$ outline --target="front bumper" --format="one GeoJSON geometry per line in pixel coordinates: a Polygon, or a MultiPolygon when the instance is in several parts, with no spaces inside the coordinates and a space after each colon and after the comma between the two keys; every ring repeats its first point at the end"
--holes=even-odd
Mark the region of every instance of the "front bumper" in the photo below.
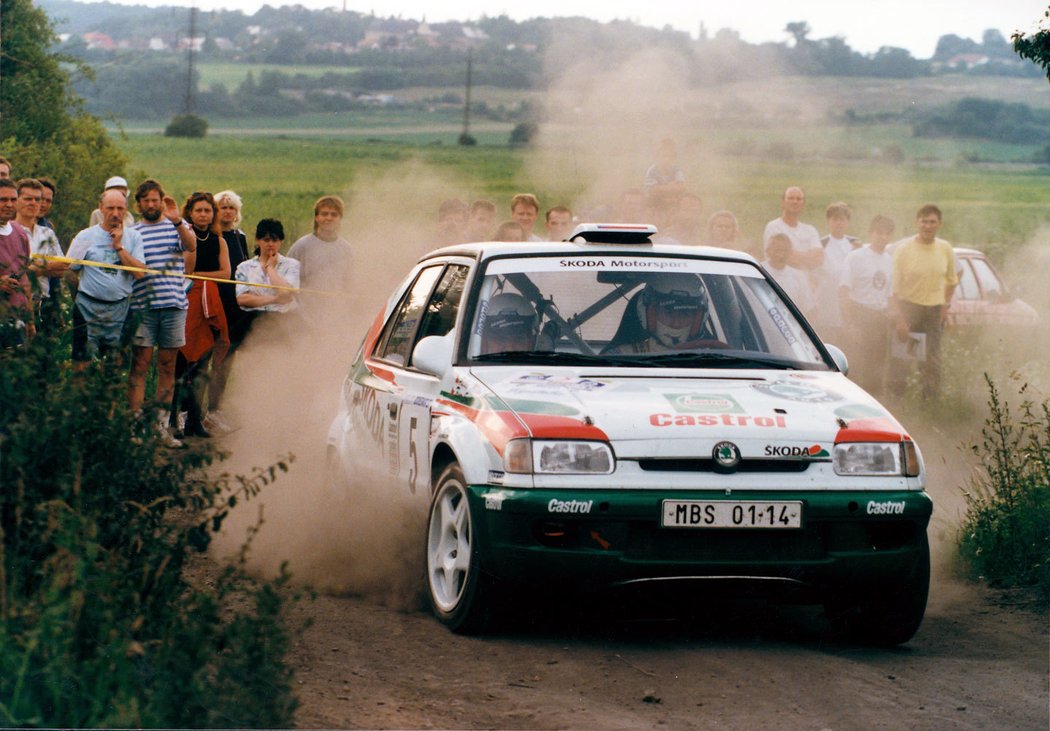
{"type": "Polygon", "coordinates": [[[514,489],[472,485],[469,497],[481,569],[494,576],[517,582],[567,582],[577,586],[604,586],[656,579],[742,578],[785,581],[813,590],[869,588],[907,576],[916,563],[933,507],[929,496],[922,491],[733,491],[654,491],[514,489]],[[664,528],[659,525],[663,500],[802,501],[803,523],[799,529],[664,528]]]}

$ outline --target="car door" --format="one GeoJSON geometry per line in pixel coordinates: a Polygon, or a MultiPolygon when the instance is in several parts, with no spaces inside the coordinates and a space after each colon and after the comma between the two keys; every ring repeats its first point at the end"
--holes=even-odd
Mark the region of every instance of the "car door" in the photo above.
{"type": "Polygon", "coordinates": [[[437,376],[415,369],[410,359],[416,343],[424,337],[445,335],[455,326],[463,293],[470,268],[468,263],[449,261],[422,270],[390,322],[388,331],[379,342],[374,353],[376,364],[389,370],[388,382],[391,386],[376,392],[377,404],[383,419],[384,466],[386,474],[396,479],[399,486],[411,493],[429,492],[429,441],[432,403],[439,395],[441,382],[437,376]]]}
{"type": "Polygon", "coordinates": [[[980,305],[981,293],[968,256],[956,253],[956,266],[959,282],[955,290],[949,313],[951,325],[972,326],[977,324],[978,312],[980,305]]]}

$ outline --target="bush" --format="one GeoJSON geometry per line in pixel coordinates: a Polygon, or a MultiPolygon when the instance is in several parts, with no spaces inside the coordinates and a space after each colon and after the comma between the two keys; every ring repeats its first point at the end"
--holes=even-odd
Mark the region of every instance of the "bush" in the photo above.
{"type": "Polygon", "coordinates": [[[167,126],[164,132],[164,136],[169,137],[202,138],[206,136],[208,127],[208,122],[202,117],[192,114],[176,115],[167,126]]]}
{"type": "Polygon", "coordinates": [[[526,146],[531,145],[538,133],[538,127],[535,123],[529,122],[523,122],[518,124],[512,129],[509,139],[509,144],[513,146],[526,146]]]}
{"type": "Polygon", "coordinates": [[[291,674],[282,661],[291,637],[283,622],[282,576],[260,586],[247,577],[241,564],[225,568],[210,586],[193,586],[182,570],[190,557],[205,549],[231,508],[256,494],[289,464],[291,457],[249,477],[207,478],[215,454],[208,448],[171,452],[157,446],[152,412],[136,419],[126,407],[126,376],[115,362],[103,362],[78,375],[69,367],[66,343],[38,336],[28,348],[0,351],[0,566],[0,726],[127,727],[290,726],[295,705],[291,674]]]}
{"type": "MultiPolygon", "coordinates": [[[[982,431],[982,442],[970,447],[981,461],[983,474],[965,495],[969,509],[960,536],[960,554],[971,574],[999,587],[1036,586],[1044,600],[1050,597],[1050,454],[1050,399],[1037,405],[1027,398],[1021,404],[1019,418],[1012,415],[1008,403],[1001,398],[991,378],[986,375],[989,392],[989,413],[982,431]]],[[[1022,386],[1018,392],[1023,398],[1028,386],[1022,386]]]]}

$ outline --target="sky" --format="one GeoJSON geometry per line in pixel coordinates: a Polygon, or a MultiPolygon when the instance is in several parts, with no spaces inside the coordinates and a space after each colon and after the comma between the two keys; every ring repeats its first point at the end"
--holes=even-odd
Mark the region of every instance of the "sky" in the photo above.
{"type": "MultiPolygon", "coordinates": [[[[810,39],[840,36],[855,50],[870,54],[885,45],[907,48],[916,58],[930,58],[941,35],[953,34],[979,40],[986,29],[999,29],[1007,39],[1014,30],[1031,31],[1048,7],[1048,0],[873,0],[866,2],[851,0],[625,0],[440,0],[298,0],[298,4],[314,9],[334,6],[385,17],[424,18],[429,21],[468,20],[506,15],[518,21],[536,17],[582,16],[605,22],[619,19],[659,28],[668,25],[697,36],[702,22],[711,36],[720,28],[733,28],[749,43],[787,41],[784,29],[788,22],[807,21],[811,29],[810,39]]],[[[264,4],[259,0],[195,0],[200,10],[239,9],[251,14],[264,4]]],[[[190,5],[193,0],[117,0],[142,5],[190,5]]],[[[270,5],[297,4],[283,0],[268,0],[270,5]]]]}

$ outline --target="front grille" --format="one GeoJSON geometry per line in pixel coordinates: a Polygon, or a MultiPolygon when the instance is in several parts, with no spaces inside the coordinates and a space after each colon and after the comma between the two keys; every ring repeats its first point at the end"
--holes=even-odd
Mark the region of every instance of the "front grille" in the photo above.
{"type": "Polygon", "coordinates": [[[668,560],[706,562],[774,562],[813,561],[825,558],[827,549],[823,531],[818,525],[799,530],[670,530],[646,523],[632,523],[624,555],[631,560],[668,560]]]}
{"type": "MultiPolygon", "coordinates": [[[[642,459],[637,462],[643,471],[657,472],[717,472],[715,460],[708,458],[677,458],[675,459],[642,459]]],[[[793,473],[801,473],[808,469],[810,462],[803,460],[781,460],[743,459],[734,470],[738,472],[793,473]]]]}

